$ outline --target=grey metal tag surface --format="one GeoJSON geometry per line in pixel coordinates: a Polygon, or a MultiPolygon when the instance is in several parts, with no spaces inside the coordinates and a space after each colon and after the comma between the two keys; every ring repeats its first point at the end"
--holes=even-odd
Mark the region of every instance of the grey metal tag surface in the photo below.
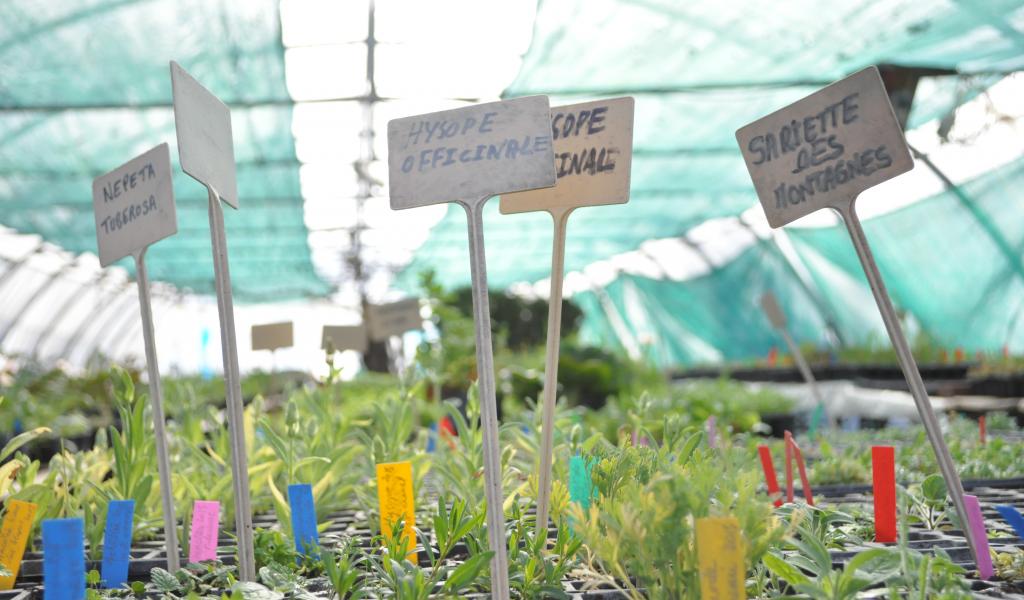
{"type": "Polygon", "coordinates": [[[176,212],[173,191],[169,147],[165,142],[93,181],[93,203],[100,263],[104,267],[157,241],[177,233],[176,212]]]}
{"type": "Polygon", "coordinates": [[[213,187],[221,198],[235,209],[239,208],[230,111],[228,107],[175,62],[171,61],[170,66],[176,131],[180,163],[183,171],[205,185],[213,187]]]}
{"type": "Polygon", "coordinates": [[[847,204],[861,192],[912,169],[913,161],[877,68],[869,67],[830,85],[782,109],[740,128],[735,134],[769,224],[775,229],[819,209],[847,204]]]}
{"type": "Polygon", "coordinates": [[[391,120],[388,124],[389,180],[391,209],[403,209],[455,201],[475,201],[505,192],[554,186],[556,180],[548,98],[544,96],[532,96],[391,120]]]}

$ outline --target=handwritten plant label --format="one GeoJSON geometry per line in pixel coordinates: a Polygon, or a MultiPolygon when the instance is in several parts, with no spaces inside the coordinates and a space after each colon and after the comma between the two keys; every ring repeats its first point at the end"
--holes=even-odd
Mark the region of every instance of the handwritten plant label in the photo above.
{"type": "Polygon", "coordinates": [[[116,589],[122,587],[127,581],[135,504],[135,500],[114,500],[109,502],[104,532],[104,541],[101,568],[101,584],[104,589],[116,589]]]}
{"type": "Polygon", "coordinates": [[[696,519],[696,542],[701,591],[701,598],[709,600],[745,600],[745,553],[744,542],[738,521],[735,517],[706,517],[696,519]]]}
{"type": "Polygon", "coordinates": [[[585,460],[581,455],[574,455],[570,457],[569,468],[569,486],[570,500],[575,503],[579,504],[584,510],[589,510],[592,502],[597,496],[597,491],[592,481],[591,471],[593,466],[592,462],[585,460]]]}
{"type": "Polygon", "coordinates": [[[882,543],[893,543],[897,541],[898,532],[897,527],[897,497],[895,475],[895,448],[891,446],[872,446],[872,469],[873,485],[872,490],[874,506],[875,530],[875,541],[882,543]]]}
{"type": "Polygon", "coordinates": [[[765,292],[761,297],[761,306],[764,313],[773,327],[780,330],[786,328],[786,318],[780,307],[776,298],[771,292],[765,292]]]}
{"type": "Polygon", "coordinates": [[[3,522],[0,526],[0,563],[11,575],[0,578],[0,590],[12,590],[16,580],[38,506],[33,503],[11,499],[7,502],[7,509],[3,522]]]}
{"type": "Polygon", "coordinates": [[[975,495],[964,494],[963,498],[966,508],[968,523],[973,538],[977,547],[976,565],[978,570],[980,579],[985,580],[992,579],[994,572],[990,552],[988,538],[979,502],[975,495]]]}
{"type": "Polygon", "coordinates": [[[370,305],[368,311],[368,329],[373,340],[380,341],[385,340],[394,335],[400,335],[408,331],[422,328],[423,320],[421,316],[419,300],[414,297],[396,302],[382,305],[370,305]]]}
{"type": "Polygon", "coordinates": [[[106,266],[155,242],[175,234],[177,230],[176,214],[172,184],[172,172],[168,144],[159,145],[110,172],[93,180],[93,203],[100,262],[102,266],[106,266]]]}
{"type": "Polygon", "coordinates": [[[472,201],[506,192],[553,186],[555,182],[554,156],[551,144],[551,127],[549,103],[547,96],[531,96],[392,120],[388,124],[389,176],[391,209],[405,209],[452,201],[472,201]]]}
{"type": "Polygon", "coordinates": [[[191,528],[189,552],[189,563],[197,563],[203,561],[216,559],[219,528],[220,505],[219,501],[205,501],[197,500],[194,504],[191,528]]]}
{"type": "Polygon", "coordinates": [[[46,519],[42,522],[43,568],[46,600],[84,600],[86,590],[84,540],[84,522],[82,518],[46,519]]]}
{"type": "Polygon", "coordinates": [[[291,321],[278,323],[258,325],[253,325],[251,331],[251,344],[252,350],[274,350],[293,346],[293,324],[291,321]]]}
{"type": "Polygon", "coordinates": [[[381,463],[376,465],[377,483],[382,535],[386,538],[391,538],[395,524],[402,520],[404,524],[402,535],[410,552],[406,558],[415,563],[417,559],[417,554],[414,549],[416,544],[415,533],[415,510],[411,463],[406,461],[394,463],[381,463]]]}
{"type": "Polygon", "coordinates": [[[319,539],[317,527],[317,522],[311,484],[294,484],[288,486],[288,494],[291,517],[292,530],[296,549],[300,554],[308,556],[318,556],[319,539]]]}
{"type": "Polygon", "coordinates": [[[239,208],[230,109],[175,62],[171,61],[170,65],[172,85],[173,104],[179,155],[182,170],[203,184],[212,187],[222,199],[234,208],[239,208]]]}
{"type": "Polygon", "coordinates": [[[332,349],[336,351],[353,350],[364,354],[367,350],[368,340],[366,328],[362,325],[356,326],[323,326],[321,348],[325,350],[332,349]]]}
{"type": "Polygon", "coordinates": [[[631,96],[551,108],[551,125],[557,182],[555,186],[522,192],[502,194],[500,201],[500,212],[510,214],[549,209],[555,207],[576,207],[627,203],[629,196],[633,132],[634,100],[631,96]]]}
{"type": "Polygon", "coordinates": [[[869,67],[824,88],[784,108],[738,129],[736,137],[769,223],[775,229],[821,208],[848,205],[860,192],[912,169],[913,161],[877,69],[869,67]]]}

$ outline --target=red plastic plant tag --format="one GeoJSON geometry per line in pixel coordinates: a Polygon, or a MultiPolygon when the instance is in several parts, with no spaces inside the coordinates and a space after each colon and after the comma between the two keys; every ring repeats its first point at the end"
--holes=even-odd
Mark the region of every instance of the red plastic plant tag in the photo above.
{"type": "Polygon", "coordinates": [[[979,439],[982,446],[986,445],[987,441],[986,424],[986,417],[983,415],[979,417],[979,439]]]}
{"type": "Polygon", "coordinates": [[[788,431],[784,431],[785,460],[786,490],[786,503],[794,503],[793,471],[792,473],[793,451],[792,434],[788,431]]]}
{"type": "Polygon", "coordinates": [[[764,445],[758,445],[758,452],[763,469],[765,474],[766,484],[769,495],[775,497],[774,504],[777,508],[782,505],[782,500],[772,457],[768,446],[764,445]]]}
{"type": "Polygon", "coordinates": [[[872,455],[873,492],[875,525],[875,541],[882,543],[893,543],[897,541],[896,486],[895,481],[895,449],[891,446],[872,446],[872,455]]]}
{"type": "Polygon", "coordinates": [[[805,463],[802,452],[789,431],[785,431],[786,455],[787,500],[791,504],[794,500],[792,462],[795,458],[805,499],[808,505],[814,506],[813,495],[806,471],[805,463]]]}

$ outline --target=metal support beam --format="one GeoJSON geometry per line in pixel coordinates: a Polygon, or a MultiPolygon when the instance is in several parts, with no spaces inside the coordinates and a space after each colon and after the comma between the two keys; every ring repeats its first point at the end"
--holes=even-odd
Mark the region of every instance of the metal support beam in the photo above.
{"type": "Polygon", "coordinates": [[[40,358],[40,351],[48,340],[52,337],[53,333],[59,330],[59,326],[80,297],[81,292],[91,287],[100,285],[104,279],[109,275],[110,271],[103,270],[97,276],[91,280],[85,282],[78,288],[72,291],[61,305],[53,312],[53,316],[49,321],[44,329],[40,334],[31,352],[31,356],[35,359],[40,358]]]}
{"type": "Polygon", "coordinates": [[[24,314],[34,306],[36,301],[40,298],[61,279],[61,277],[78,264],[80,259],[77,256],[75,259],[65,264],[51,274],[34,292],[30,293],[18,308],[14,312],[6,327],[0,333],[0,349],[2,349],[4,342],[12,331],[16,328],[24,314]]]}
{"type": "Polygon", "coordinates": [[[86,333],[90,325],[97,323],[99,317],[114,308],[117,303],[113,301],[118,294],[122,294],[134,284],[130,280],[123,283],[115,290],[107,294],[99,294],[89,312],[93,317],[86,316],[67,340],[58,357],[63,357],[70,360],[72,350],[81,337],[86,333]]]}

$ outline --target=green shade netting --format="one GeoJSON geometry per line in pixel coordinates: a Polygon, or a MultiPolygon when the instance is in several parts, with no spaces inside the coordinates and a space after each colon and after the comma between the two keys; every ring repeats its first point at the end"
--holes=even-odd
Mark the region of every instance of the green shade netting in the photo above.
{"type": "MultiPolygon", "coordinates": [[[[912,128],[943,117],[1006,74],[1024,68],[1024,1],[927,1],[857,2],[826,5],[816,1],[712,3],[647,0],[570,0],[540,2],[533,43],[507,96],[549,94],[554,105],[625,94],[637,98],[631,197],[628,205],[579,209],[569,221],[565,269],[571,270],[636,249],[647,239],[681,236],[710,218],[737,216],[757,203],[734,138],[735,129],[872,63],[945,70],[920,79],[906,127],[912,128]]],[[[639,353],[663,367],[760,356],[781,342],[756,307],[762,291],[773,289],[786,307],[795,339],[824,345],[829,322],[848,344],[884,340],[880,319],[844,229],[791,230],[791,237],[810,280],[805,283],[772,242],[760,242],[708,275],[681,282],[623,274],[605,288],[574,296],[585,312],[583,339],[639,353]]],[[[1024,178],[1019,163],[981,177],[963,187],[869,222],[866,226],[895,302],[941,343],[975,349],[1024,348],[1024,338],[1016,327],[1021,306],[1019,262],[1023,241],[1015,226],[993,215],[1020,214],[1020,203],[1007,201],[1024,178]]],[[[500,216],[494,199],[485,214],[489,283],[496,288],[549,276],[552,225],[547,214],[500,216]]],[[[417,271],[434,268],[447,286],[467,285],[469,278],[465,215],[453,205],[400,277],[399,284],[412,289],[417,271]]]]}
{"type": "MultiPolygon", "coordinates": [[[[787,231],[823,302],[818,303],[799,285],[784,257],[771,242],[763,241],[747,249],[738,258],[707,275],[681,282],[622,275],[602,290],[575,294],[574,299],[586,313],[580,336],[586,341],[627,350],[631,348],[661,367],[763,356],[781,341],[757,306],[762,292],[770,290],[779,298],[794,338],[822,345],[827,321],[833,321],[847,343],[868,344],[886,340],[879,314],[844,226],[822,228],[792,228],[787,231]]],[[[1019,214],[1024,206],[1015,191],[1024,177],[1023,158],[960,186],[902,209],[865,221],[864,227],[895,306],[911,312],[916,326],[947,348],[962,347],[969,351],[999,349],[1005,344],[1014,352],[1024,351],[1024,329],[1020,317],[1024,307],[1024,272],[1020,269],[1024,247],[1024,221],[1018,218],[983,220],[977,214],[1019,214]],[[1003,245],[1014,251],[1004,254],[1003,245]]]]}
{"type": "MultiPolygon", "coordinates": [[[[827,5],[810,0],[781,3],[761,1],[727,3],[642,0],[567,0],[540,2],[533,41],[519,75],[505,95],[550,94],[553,106],[597,97],[628,94],[637,98],[631,199],[628,205],[582,209],[570,218],[565,267],[570,270],[638,247],[646,239],[681,235],[706,219],[739,214],[757,202],[733,135],[737,128],[812,92],[820,86],[874,63],[955,70],[968,75],[927,77],[920,81],[907,127],[913,127],[947,114],[956,106],[998,80],[1002,73],[1024,67],[1024,1],[959,2],[904,0],[881,3],[867,1],[827,5]]],[[[551,224],[547,215],[500,216],[493,200],[485,217],[489,281],[493,288],[547,277],[550,267],[551,224]]],[[[465,219],[462,209],[453,205],[397,280],[399,285],[412,290],[419,270],[435,269],[441,282],[451,286],[469,283],[465,219]]]]}
{"type": "Polygon", "coordinates": [[[275,300],[326,294],[331,290],[314,272],[310,258],[292,132],[292,103],[286,88],[277,1],[215,2],[158,0],[62,2],[17,0],[0,4],[0,196],[0,223],[25,233],[35,233],[73,252],[97,252],[91,197],[91,180],[163,141],[171,145],[179,234],[155,244],[146,254],[150,277],[201,293],[214,292],[206,189],[178,167],[168,62],[174,58],[231,107],[241,210],[224,209],[235,297],[245,301],[275,300]]]}

